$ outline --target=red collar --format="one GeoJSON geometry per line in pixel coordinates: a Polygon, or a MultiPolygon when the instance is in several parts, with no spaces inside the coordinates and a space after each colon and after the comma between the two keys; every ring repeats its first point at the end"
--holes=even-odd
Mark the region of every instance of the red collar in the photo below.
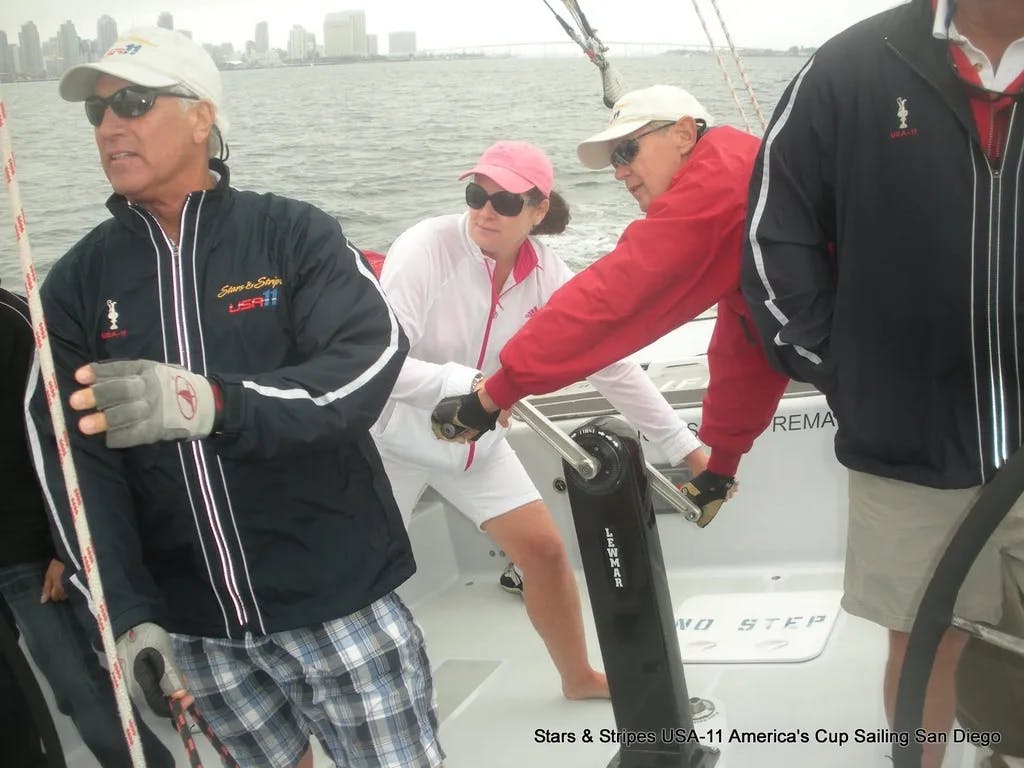
{"type": "Polygon", "coordinates": [[[529,238],[527,238],[520,247],[512,273],[515,282],[518,283],[524,280],[538,264],[539,260],[535,250],[529,238]]]}

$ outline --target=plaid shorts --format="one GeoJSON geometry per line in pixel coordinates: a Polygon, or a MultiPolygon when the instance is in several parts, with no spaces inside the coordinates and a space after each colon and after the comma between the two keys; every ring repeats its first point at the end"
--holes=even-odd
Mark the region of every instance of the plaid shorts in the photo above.
{"type": "Polygon", "coordinates": [[[317,736],[328,756],[339,766],[401,768],[437,768],[445,758],[438,742],[435,693],[421,630],[399,597],[392,592],[358,612],[323,624],[237,640],[174,635],[175,657],[201,712],[243,768],[292,768],[307,749],[310,734],[317,736]]]}

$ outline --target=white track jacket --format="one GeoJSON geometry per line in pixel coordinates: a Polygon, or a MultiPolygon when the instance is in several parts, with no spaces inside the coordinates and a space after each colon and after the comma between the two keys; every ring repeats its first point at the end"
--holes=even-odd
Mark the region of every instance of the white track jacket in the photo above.
{"type": "MultiPolygon", "coordinates": [[[[389,249],[380,277],[384,291],[408,337],[411,346],[389,401],[372,431],[381,451],[391,458],[417,465],[449,470],[467,470],[478,456],[506,437],[507,430],[500,427],[468,445],[436,440],[431,430],[429,415],[443,397],[468,393],[478,372],[486,375],[498,369],[500,348],[574,273],[540,239],[529,237],[521,249],[516,264],[503,286],[493,285],[493,263],[469,237],[467,213],[425,219],[404,232],[389,249]]],[[[674,465],[701,444],[674,412],[642,368],[632,361],[618,361],[587,379],[631,423],[659,447],[674,465]]]]}

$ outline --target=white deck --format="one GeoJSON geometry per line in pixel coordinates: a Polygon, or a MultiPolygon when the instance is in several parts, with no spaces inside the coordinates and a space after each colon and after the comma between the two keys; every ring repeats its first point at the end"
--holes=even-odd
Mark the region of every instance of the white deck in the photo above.
{"type": "MultiPolygon", "coordinates": [[[[615,729],[610,703],[598,701],[568,702],[561,696],[555,671],[519,600],[497,587],[496,570],[473,574],[462,573],[452,585],[412,605],[425,632],[437,687],[442,744],[448,755],[447,768],[543,768],[604,768],[615,753],[615,745],[579,742],[585,728],[595,735],[603,728],[615,729]],[[576,743],[535,743],[536,729],[576,734],[576,743]]],[[[711,699],[722,709],[714,722],[696,726],[702,734],[710,727],[759,733],[803,729],[813,736],[816,729],[852,736],[854,729],[876,730],[886,727],[879,696],[885,645],[884,634],[874,625],[841,612],[825,652],[815,660],[799,664],[723,665],[687,665],[686,677],[690,695],[711,699]]],[[[891,765],[887,745],[811,744],[723,744],[722,768],[817,766],[841,768],[886,768],[891,765]]],[[[675,571],[670,574],[671,593],[679,602],[690,594],[781,589],[817,589],[841,586],[841,573],[836,566],[710,571],[675,571]]],[[[94,768],[97,764],[79,742],[70,722],[61,717],[60,730],[66,745],[78,745],[67,755],[69,768],[94,768]]],[[[974,750],[952,745],[945,766],[961,768],[974,765],[974,750]]],[[[155,723],[183,767],[188,766],[178,740],[168,724],[155,723]]],[[[592,622],[587,621],[588,645],[596,665],[601,662],[592,622]]],[[[206,767],[220,764],[199,736],[206,767]]],[[[585,615],[589,607],[585,585],[579,577],[585,615]]],[[[316,768],[332,764],[318,753],[316,768]]]]}
{"type": "MultiPolygon", "coordinates": [[[[615,744],[582,741],[583,733],[615,728],[611,705],[605,701],[572,702],[563,700],[555,671],[517,596],[502,592],[496,581],[506,559],[488,539],[438,497],[427,496],[415,513],[409,529],[420,571],[400,590],[424,629],[436,680],[442,741],[449,768],[604,768],[617,750],[615,744]],[[574,743],[538,743],[536,731],[573,733],[574,743]]],[[[690,595],[840,589],[845,548],[846,479],[832,452],[833,428],[823,398],[816,395],[784,399],[775,421],[743,462],[740,492],[703,531],[673,515],[658,515],[658,525],[674,605],[677,609],[690,595]]],[[[856,730],[885,732],[881,687],[886,639],[882,629],[841,611],[825,648],[819,657],[801,663],[687,664],[686,677],[690,695],[712,700],[719,709],[713,721],[697,724],[698,733],[720,728],[725,740],[719,765],[728,768],[814,766],[837,768],[890,767],[890,744],[854,743],[856,730]],[[799,731],[808,733],[808,744],[727,743],[733,729],[754,734],[799,731]],[[848,738],[848,744],[816,743],[821,738],[848,738]]],[[[511,439],[560,525],[580,584],[591,661],[600,668],[601,660],[566,494],[555,490],[554,481],[562,475],[561,464],[533,432],[519,424],[511,439]]],[[[68,764],[74,768],[95,766],[66,719],[58,723],[69,749],[68,764]]],[[[978,756],[973,748],[950,743],[945,768],[974,766],[978,756]]],[[[186,766],[181,746],[167,724],[156,725],[186,766]]],[[[678,369],[654,374],[661,384],[693,371],[678,369]]],[[[684,421],[698,422],[699,409],[681,410],[684,421]]],[[[220,765],[204,746],[204,765],[220,765]]],[[[316,766],[330,765],[319,753],[316,766]]],[[[561,424],[569,432],[578,422],[561,424]]]]}

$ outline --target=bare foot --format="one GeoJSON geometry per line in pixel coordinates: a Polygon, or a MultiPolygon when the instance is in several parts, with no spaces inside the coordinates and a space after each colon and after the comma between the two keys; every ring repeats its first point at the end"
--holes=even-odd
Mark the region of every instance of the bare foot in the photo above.
{"type": "Polygon", "coordinates": [[[567,699],[576,700],[606,698],[610,698],[610,693],[606,675],[591,669],[590,674],[585,678],[571,685],[563,681],[563,694],[567,699]]]}

